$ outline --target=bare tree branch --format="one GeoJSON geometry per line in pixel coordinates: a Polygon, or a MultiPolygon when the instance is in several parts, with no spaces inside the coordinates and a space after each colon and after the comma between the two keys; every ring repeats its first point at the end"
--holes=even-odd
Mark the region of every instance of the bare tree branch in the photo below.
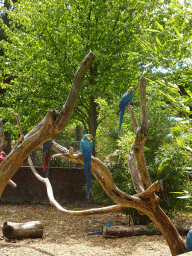
{"type": "MultiPolygon", "coordinates": [[[[142,77],[140,81],[140,95],[141,107],[141,111],[142,123],[140,128],[137,127],[137,131],[134,144],[132,147],[137,163],[138,168],[140,173],[141,179],[142,185],[143,183],[144,188],[147,188],[152,184],[150,179],[146,163],[143,151],[146,139],[147,139],[148,133],[148,127],[149,125],[147,117],[146,98],[146,81],[144,77],[142,77]]],[[[133,119],[134,119],[133,115],[132,118],[133,119]]]]}
{"type": "Polygon", "coordinates": [[[96,214],[107,213],[120,211],[126,208],[120,205],[115,205],[107,207],[97,208],[90,209],[86,210],[76,211],[68,210],[62,207],[55,199],[53,193],[52,187],[50,182],[48,178],[44,178],[39,175],[35,168],[33,164],[30,156],[28,156],[28,161],[32,171],[38,180],[42,182],[46,185],[47,193],[50,203],[56,207],[59,210],[65,214],[74,216],[78,216],[96,214]]]}
{"type": "Polygon", "coordinates": [[[137,133],[139,129],[139,126],[135,115],[133,106],[129,104],[128,106],[127,106],[130,112],[132,120],[134,131],[137,133]]]}
{"type": "Polygon", "coordinates": [[[134,154],[132,150],[131,151],[129,155],[128,154],[127,160],[129,168],[131,175],[131,177],[136,193],[140,193],[145,191],[144,190],[143,186],[141,182],[141,177],[139,171],[138,171],[136,163],[134,154]]]}
{"type": "MultiPolygon", "coordinates": [[[[152,185],[147,191],[144,191],[144,189],[139,190],[141,193],[134,195],[129,195],[118,188],[115,184],[112,176],[106,165],[100,161],[100,160],[93,156],[92,155],[91,162],[91,167],[92,173],[109,196],[114,202],[121,205],[125,207],[132,207],[136,208],[140,210],[144,207],[144,208],[148,208],[147,207],[143,201],[143,198],[148,197],[151,195],[160,188],[160,186],[158,182],[153,184],[152,185]]],[[[83,164],[83,158],[81,154],[82,153],[78,153],[74,154],[72,149],[68,150],[68,152],[66,152],[66,148],[63,149],[64,153],[60,152],[62,151],[62,147],[56,143],[54,141],[51,147],[54,151],[59,152],[61,153],[53,155],[52,154],[52,158],[65,158],[73,162],[83,164]]]]}

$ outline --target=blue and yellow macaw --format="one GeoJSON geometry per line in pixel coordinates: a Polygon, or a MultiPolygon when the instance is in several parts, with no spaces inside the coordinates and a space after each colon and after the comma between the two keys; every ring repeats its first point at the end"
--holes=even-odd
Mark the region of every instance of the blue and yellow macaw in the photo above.
{"type": "Polygon", "coordinates": [[[124,94],[122,98],[119,102],[119,109],[117,113],[117,115],[120,111],[119,127],[118,137],[119,136],[120,136],[122,121],[123,123],[123,118],[125,111],[126,106],[130,103],[133,98],[133,87],[130,87],[128,91],[124,94]]]}
{"type": "Polygon", "coordinates": [[[49,164],[50,160],[49,156],[50,152],[50,147],[52,143],[52,140],[48,140],[50,141],[46,141],[43,145],[44,161],[43,173],[45,170],[46,172],[46,177],[48,177],[49,169],[49,164]]]}
{"type": "Polygon", "coordinates": [[[86,197],[89,198],[91,189],[91,159],[93,147],[92,137],[93,138],[91,134],[87,134],[85,135],[84,135],[80,143],[80,149],[81,153],[84,158],[84,169],[86,181],[86,197]]]}
{"type": "MultiPolygon", "coordinates": [[[[89,233],[89,235],[101,235],[103,232],[103,227],[101,230],[94,232],[89,233]]],[[[109,221],[108,223],[103,226],[109,227],[110,225],[111,227],[112,221],[109,221]]]]}
{"type": "Polygon", "coordinates": [[[161,186],[163,193],[164,200],[166,201],[169,206],[169,198],[168,200],[166,189],[164,180],[166,180],[168,178],[171,168],[172,159],[168,158],[167,158],[165,159],[164,159],[160,165],[159,165],[157,173],[157,178],[161,186]]]}
{"type": "Polygon", "coordinates": [[[192,230],[190,230],[187,235],[186,240],[186,245],[188,252],[192,251],[192,230]]]}

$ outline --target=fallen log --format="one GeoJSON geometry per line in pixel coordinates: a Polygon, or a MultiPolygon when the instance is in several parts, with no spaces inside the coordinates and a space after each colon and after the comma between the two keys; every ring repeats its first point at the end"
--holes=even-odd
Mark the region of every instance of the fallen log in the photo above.
{"type": "MultiPolygon", "coordinates": [[[[103,229],[103,236],[106,237],[120,237],[129,236],[148,235],[161,235],[161,233],[157,227],[154,227],[150,228],[146,226],[142,225],[138,225],[140,226],[108,226],[110,227],[104,226],[103,229]]],[[[181,225],[176,227],[180,235],[187,235],[190,229],[191,231],[192,227],[192,226],[181,226],[181,225]]]]}
{"type": "Polygon", "coordinates": [[[41,222],[37,221],[33,221],[24,223],[20,223],[8,222],[6,221],[3,226],[3,234],[6,238],[10,239],[25,238],[29,237],[34,238],[42,238],[43,234],[43,226],[41,222]]]}

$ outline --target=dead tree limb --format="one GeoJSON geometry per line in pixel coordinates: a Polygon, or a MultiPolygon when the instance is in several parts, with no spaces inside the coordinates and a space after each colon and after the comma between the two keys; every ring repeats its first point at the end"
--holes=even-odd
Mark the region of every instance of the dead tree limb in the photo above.
{"type": "Polygon", "coordinates": [[[28,156],[28,161],[32,171],[38,180],[42,182],[46,185],[47,193],[50,203],[55,206],[58,210],[62,211],[63,213],[69,215],[78,216],[94,214],[99,214],[104,213],[115,212],[123,210],[126,207],[124,207],[120,205],[109,206],[107,207],[97,208],[85,210],[77,211],[68,210],[62,207],[55,199],[53,193],[52,187],[50,182],[48,178],[44,178],[39,175],[35,168],[33,164],[30,156],[28,156]]]}

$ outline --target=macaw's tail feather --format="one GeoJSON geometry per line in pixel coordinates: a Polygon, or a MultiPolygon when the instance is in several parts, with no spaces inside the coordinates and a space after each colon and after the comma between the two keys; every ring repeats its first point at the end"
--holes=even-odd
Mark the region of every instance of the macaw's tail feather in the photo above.
{"type": "Polygon", "coordinates": [[[119,109],[116,114],[119,114],[120,110],[120,107],[119,109]]]}
{"type": "Polygon", "coordinates": [[[169,206],[170,205],[168,197],[163,196],[165,201],[168,205],[169,206]]]}
{"type": "Polygon", "coordinates": [[[125,112],[125,108],[122,108],[120,114],[119,123],[119,127],[118,136],[120,136],[121,128],[122,123],[123,121],[123,117],[125,112]]]}
{"type": "Polygon", "coordinates": [[[167,196],[166,188],[165,183],[161,178],[159,181],[159,182],[161,186],[161,188],[163,192],[163,197],[167,204],[169,205],[169,200],[167,196]]]}
{"type": "Polygon", "coordinates": [[[49,155],[47,152],[44,159],[44,163],[43,172],[46,171],[49,161],[49,155]]]}
{"type": "MultiPolygon", "coordinates": [[[[100,230],[95,232],[89,233],[87,234],[92,235],[97,235],[97,234],[101,235],[103,232],[103,228],[100,230]]],[[[113,221],[109,221],[108,223],[103,226],[111,226],[112,222],[113,221]]]]}
{"type": "Polygon", "coordinates": [[[49,168],[49,164],[50,158],[49,160],[50,147],[52,143],[52,140],[48,140],[50,141],[46,141],[43,145],[44,161],[43,173],[44,171],[48,171],[46,173],[46,177],[48,176],[49,168]]]}
{"type": "Polygon", "coordinates": [[[86,197],[89,199],[91,191],[91,174],[92,176],[91,171],[91,157],[84,157],[84,169],[86,181],[86,197]]]}

